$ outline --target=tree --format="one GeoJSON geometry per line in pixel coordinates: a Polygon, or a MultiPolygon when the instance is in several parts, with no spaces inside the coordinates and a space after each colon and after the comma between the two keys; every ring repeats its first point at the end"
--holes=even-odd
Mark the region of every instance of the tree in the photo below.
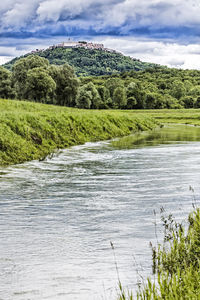
{"type": "Polygon", "coordinates": [[[34,55],[27,56],[29,57],[19,59],[14,65],[13,68],[13,74],[12,72],[13,82],[14,82],[17,94],[17,97],[20,99],[25,99],[28,97],[29,97],[26,93],[26,89],[24,89],[24,86],[26,82],[27,78],[27,74],[29,70],[36,68],[42,68],[45,70],[47,70],[49,63],[47,59],[34,55]]]}
{"type": "Polygon", "coordinates": [[[100,96],[97,89],[96,89],[95,85],[91,82],[87,83],[89,84],[84,85],[85,90],[91,92],[92,97],[91,102],[91,107],[92,109],[96,109],[100,108],[101,104],[102,104],[100,96]]]}
{"type": "Polygon", "coordinates": [[[52,103],[53,101],[53,95],[56,88],[56,84],[54,81],[43,68],[35,68],[28,70],[27,75],[25,87],[27,98],[27,99],[32,100],[38,102],[43,102],[52,103]]]}
{"type": "Polygon", "coordinates": [[[165,80],[161,80],[161,79],[157,81],[157,85],[159,89],[163,90],[167,89],[167,82],[165,80]]]}
{"type": "Polygon", "coordinates": [[[127,109],[131,109],[135,108],[136,104],[137,106],[137,101],[135,97],[133,96],[129,96],[131,97],[127,98],[127,109]]]}
{"type": "Polygon", "coordinates": [[[76,105],[78,108],[82,108],[89,109],[91,107],[92,99],[92,94],[90,90],[89,92],[85,86],[82,86],[79,91],[78,97],[76,99],[76,105]]]}
{"type": "Polygon", "coordinates": [[[158,93],[147,93],[146,96],[146,108],[151,109],[159,109],[166,108],[166,105],[165,100],[162,95],[161,95],[158,93]]]}
{"type": "Polygon", "coordinates": [[[194,97],[190,96],[186,96],[181,98],[181,102],[182,102],[185,108],[193,108],[194,106],[194,101],[195,103],[194,97]]]}
{"type": "Polygon", "coordinates": [[[97,88],[98,92],[101,98],[101,103],[102,101],[100,108],[108,108],[112,106],[112,99],[110,98],[110,94],[109,90],[104,86],[102,85],[98,87],[97,88]]]}
{"type": "MultiPolygon", "coordinates": [[[[130,98],[135,98],[135,104],[132,108],[143,109],[146,107],[146,94],[144,90],[142,88],[141,84],[138,82],[134,82],[132,81],[128,86],[126,92],[128,100],[130,98]]],[[[129,102],[130,104],[130,101],[129,102]]]]}
{"type": "Polygon", "coordinates": [[[185,80],[184,83],[185,88],[187,93],[192,89],[193,85],[191,81],[189,80],[185,80]]]}
{"type": "Polygon", "coordinates": [[[0,66],[0,98],[6,99],[10,98],[14,98],[15,96],[15,92],[12,86],[11,76],[11,72],[5,69],[4,67],[0,66]]]}
{"type": "Polygon", "coordinates": [[[48,70],[50,75],[54,80],[56,83],[56,88],[55,92],[56,98],[56,104],[61,105],[63,105],[73,107],[76,105],[76,98],[78,94],[79,85],[79,81],[75,74],[74,69],[70,66],[67,64],[65,64],[61,66],[50,66],[48,70]]]}
{"type": "Polygon", "coordinates": [[[114,91],[113,96],[113,103],[115,108],[125,108],[126,104],[127,106],[127,101],[126,92],[125,88],[121,87],[117,87],[114,91]]]}
{"type": "Polygon", "coordinates": [[[200,108],[200,97],[197,97],[196,101],[194,103],[194,107],[196,108],[200,108]]]}
{"type": "Polygon", "coordinates": [[[185,107],[181,104],[181,101],[179,101],[175,98],[168,94],[165,94],[163,95],[165,103],[167,109],[180,109],[185,107]]]}
{"type": "Polygon", "coordinates": [[[124,87],[124,84],[122,80],[118,78],[109,78],[104,84],[104,86],[108,89],[110,93],[110,97],[113,98],[113,95],[116,88],[120,87],[124,87]]]}
{"type": "Polygon", "coordinates": [[[179,100],[181,97],[185,96],[186,92],[186,89],[182,81],[176,80],[172,83],[171,95],[177,99],[179,100]]]}
{"type": "Polygon", "coordinates": [[[200,86],[198,85],[196,86],[195,86],[189,90],[188,94],[191,96],[196,97],[200,96],[200,86]]]}

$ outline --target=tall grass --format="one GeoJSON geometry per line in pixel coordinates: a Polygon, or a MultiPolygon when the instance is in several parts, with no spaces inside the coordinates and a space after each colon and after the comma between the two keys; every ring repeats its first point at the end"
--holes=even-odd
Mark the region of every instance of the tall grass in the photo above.
{"type": "MultiPolygon", "coordinates": [[[[193,213],[189,215],[188,222],[188,227],[186,231],[182,225],[177,223],[170,217],[164,220],[165,232],[165,237],[163,245],[159,245],[158,249],[153,248],[153,265],[156,276],[156,281],[152,282],[151,278],[147,280],[147,284],[142,287],[137,294],[137,300],[154,300],[166,299],[173,300],[171,299],[181,300],[186,299],[191,300],[200,299],[200,210],[196,209],[193,213]]],[[[121,286],[119,300],[133,300],[133,295],[130,293],[127,295],[121,286]]]]}
{"type": "Polygon", "coordinates": [[[20,163],[30,160],[37,159],[41,159],[54,151],[54,150],[68,147],[74,145],[82,144],[88,141],[104,140],[122,136],[128,135],[139,130],[146,130],[154,128],[159,123],[152,118],[130,113],[124,113],[120,111],[112,111],[82,110],[28,102],[8,100],[0,100],[0,165],[6,165],[20,163]]]}

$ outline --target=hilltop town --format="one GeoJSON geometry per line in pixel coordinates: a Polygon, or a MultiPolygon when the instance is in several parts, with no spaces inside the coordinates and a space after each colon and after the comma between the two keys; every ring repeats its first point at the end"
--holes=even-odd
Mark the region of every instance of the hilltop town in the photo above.
{"type": "Polygon", "coordinates": [[[26,54],[20,57],[17,57],[12,60],[4,65],[8,70],[12,70],[13,66],[19,59],[24,58],[30,55],[37,55],[44,58],[48,60],[50,64],[57,65],[68,64],[74,67],[77,76],[94,76],[109,75],[134,70],[138,71],[148,69],[146,68],[154,67],[154,64],[142,62],[138,59],[133,57],[127,56],[117,51],[106,47],[101,43],[90,42],[84,41],[73,41],[69,39],[64,42],[49,46],[45,49],[37,49],[26,54]]]}
{"type": "MultiPolygon", "coordinates": [[[[67,42],[63,42],[59,44],[50,46],[49,45],[48,49],[65,48],[83,48],[91,50],[99,50],[112,53],[117,53],[122,55],[123,54],[115,50],[109,48],[105,48],[103,44],[89,42],[83,41],[73,42],[75,41],[68,40],[67,42]]],[[[47,49],[37,49],[30,52],[33,53],[33,54],[38,52],[42,52],[46,50],[47,49]]]]}

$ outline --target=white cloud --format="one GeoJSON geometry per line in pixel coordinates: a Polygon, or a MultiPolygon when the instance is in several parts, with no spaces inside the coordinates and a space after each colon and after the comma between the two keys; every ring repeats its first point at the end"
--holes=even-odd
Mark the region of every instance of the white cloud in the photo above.
{"type": "Polygon", "coordinates": [[[56,2],[53,0],[46,0],[48,1],[41,2],[37,10],[37,14],[40,21],[53,21],[57,22],[62,14],[65,13],[65,17],[71,19],[80,14],[83,10],[87,8],[87,3],[89,6],[89,3],[78,0],[74,1],[74,2],[66,0],[60,0],[56,2]]]}
{"type": "Polygon", "coordinates": [[[193,44],[187,45],[180,44],[172,42],[168,42],[156,41],[148,39],[124,38],[114,38],[108,37],[105,39],[96,39],[99,41],[103,42],[107,47],[115,49],[125,54],[143,61],[157,63],[157,64],[166,65],[169,67],[179,67],[185,69],[200,69],[200,45],[193,44]]]}
{"type": "Polygon", "coordinates": [[[58,0],[7,0],[2,3],[0,8],[1,20],[1,26],[4,27],[6,26],[12,28],[15,26],[22,28],[26,24],[32,23],[34,27],[39,21],[43,26],[47,21],[56,22],[59,20],[64,21],[74,20],[77,26],[78,26],[81,19],[86,18],[90,27],[90,20],[96,20],[93,24],[99,27],[108,26],[121,26],[126,23],[129,23],[132,27],[149,26],[151,27],[156,26],[188,26],[196,24],[200,24],[200,4],[199,0],[130,0],[58,0]]]}
{"type": "MultiPolygon", "coordinates": [[[[0,57],[0,65],[2,65],[9,61],[10,61],[11,57],[1,56],[0,57]]],[[[13,56],[13,58],[14,58],[14,57],[13,56]]]]}
{"type": "Polygon", "coordinates": [[[23,54],[35,48],[42,48],[65,39],[58,35],[69,31],[69,35],[73,36],[73,32],[71,33],[70,28],[78,28],[76,32],[79,30],[95,29],[98,33],[104,33],[109,32],[109,28],[118,27],[114,34],[120,34],[127,35],[136,28],[146,28],[147,32],[142,40],[140,32],[138,33],[137,37],[99,38],[97,39],[105,41],[106,46],[116,49],[124,53],[145,61],[153,62],[170,66],[180,66],[183,68],[196,68],[200,69],[200,52],[199,39],[198,35],[200,22],[200,0],[97,0],[8,0],[1,2],[0,11],[0,34],[6,37],[6,33],[19,32],[19,36],[12,39],[7,38],[7,40],[2,37],[0,41],[0,51],[1,61],[5,61],[5,59],[23,54]],[[37,32],[51,36],[50,40],[36,39],[19,39],[20,33],[23,38],[23,31],[32,33],[37,32]],[[171,39],[166,40],[162,39],[154,39],[155,33],[164,38],[164,33],[160,32],[160,28],[166,28],[165,34],[168,34],[168,26],[173,26],[177,28],[177,32],[171,32],[171,39]],[[189,44],[191,37],[184,32],[185,25],[191,32],[193,42],[189,44]],[[185,36],[182,40],[178,35],[185,36]],[[150,33],[154,30],[156,30],[153,35],[150,33]]]}
{"type": "Polygon", "coordinates": [[[30,24],[35,17],[35,11],[37,7],[38,3],[42,0],[33,0],[35,1],[28,0],[25,2],[21,0],[17,1],[10,1],[5,1],[6,5],[7,3],[7,10],[5,3],[3,9],[1,8],[2,13],[1,14],[1,28],[12,28],[16,29],[23,28],[25,25],[30,24]]]}
{"type": "Polygon", "coordinates": [[[159,26],[157,27],[166,26],[183,26],[195,24],[200,24],[200,20],[199,16],[200,12],[200,4],[198,0],[167,0],[163,1],[157,0],[149,0],[151,1],[143,0],[126,0],[116,5],[109,11],[105,12],[104,19],[106,25],[113,25],[118,26],[123,25],[126,21],[130,21],[131,25],[136,27],[145,26],[159,26]]]}
{"type": "Polygon", "coordinates": [[[168,64],[173,67],[178,68],[182,67],[185,63],[185,60],[181,58],[177,57],[175,58],[170,58],[172,59],[168,60],[168,64]]]}
{"type": "Polygon", "coordinates": [[[0,55],[3,56],[9,57],[16,56],[21,52],[17,50],[16,47],[10,47],[0,46],[0,55]]]}

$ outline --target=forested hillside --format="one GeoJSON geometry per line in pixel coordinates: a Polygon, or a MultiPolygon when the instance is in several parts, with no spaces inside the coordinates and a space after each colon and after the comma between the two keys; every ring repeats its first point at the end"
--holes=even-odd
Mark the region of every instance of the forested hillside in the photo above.
{"type": "MultiPolygon", "coordinates": [[[[75,72],[77,76],[92,76],[109,75],[118,73],[126,71],[134,70],[138,71],[147,69],[147,68],[155,66],[155,64],[142,62],[138,60],[133,60],[132,58],[123,55],[119,53],[114,53],[98,50],[93,50],[81,48],[68,48],[70,49],[62,48],[56,48],[54,49],[48,49],[44,51],[37,52],[35,55],[48,59],[50,64],[61,65],[67,63],[75,68],[75,72]]],[[[10,70],[11,70],[14,63],[22,57],[16,58],[3,66],[10,70]]],[[[31,54],[27,54],[25,57],[29,56],[31,54]]]]}
{"type": "Polygon", "coordinates": [[[141,71],[134,70],[117,74],[98,76],[83,76],[78,78],[75,73],[73,68],[67,64],[59,65],[51,65],[48,60],[37,55],[31,55],[16,61],[11,71],[7,70],[1,66],[0,69],[0,97],[6,99],[13,98],[32,101],[71,107],[75,107],[87,109],[141,109],[200,108],[200,71],[194,70],[182,70],[158,67],[158,66],[141,71]]]}

